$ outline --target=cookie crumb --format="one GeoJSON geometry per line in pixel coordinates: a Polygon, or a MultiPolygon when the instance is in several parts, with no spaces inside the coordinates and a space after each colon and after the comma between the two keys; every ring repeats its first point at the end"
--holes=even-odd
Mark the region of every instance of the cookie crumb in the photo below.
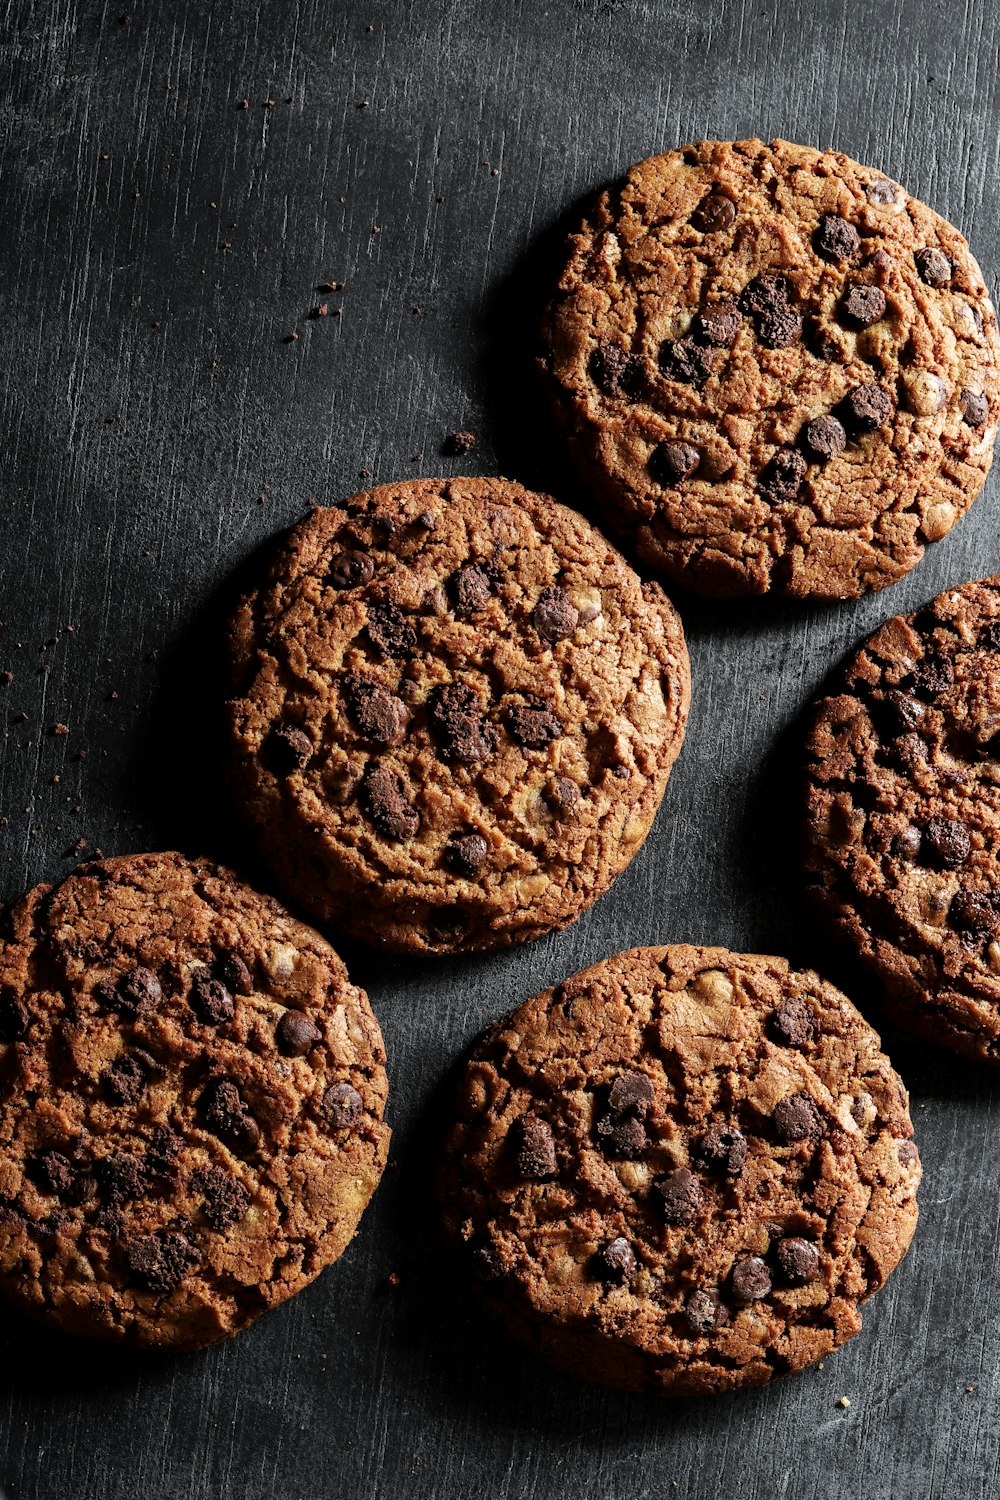
{"type": "Polygon", "coordinates": [[[66,736],[69,732],[69,726],[61,722],[53,725],[51,729],[51,734],[57,737],[66,736]]]}
{"type": "Polygon", "coordinates": [[[392,1290],[397,1290],[401,1283],[401,1279],[397,1272],[393,1271],[386,1278],[385,1284],[387,1289],[392,1290]]]}
{"type": "Polygon", "coordinates": [[[837,1405],[845,1410],[850,1408],[851,1404],[850,1400],[847,1396],[843,1396],[838,1400],[837,1405]]]}
{"type": "Polygon", "coordinates": [[[473,432],[466,430],[459,430],[451,433],[446,437],[444,445],[444,452],[450,455],[459,456],[471,452],[476,446],[477,439],[473,432]]]}

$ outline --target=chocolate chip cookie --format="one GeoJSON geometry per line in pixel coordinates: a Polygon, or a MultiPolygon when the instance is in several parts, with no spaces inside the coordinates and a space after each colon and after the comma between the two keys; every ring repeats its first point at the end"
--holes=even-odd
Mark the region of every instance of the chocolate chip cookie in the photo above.
{"type": "Polygon", "coordinates": [[[1000,1063],[1000,576],[946,591],[917,613],[888,620],[849,662],[836,693],[817,704],[808,739],[807,786],[808,868],[811,892],[836,935],[883,977],[887,1008],[901,1027],[986,1062],[1000,1063]]]}
{"type": "Polygon", "coordinates": [[[880,1050],[879,1038],[847,999],[812,972],[793,972],[783,959],[733,954],[723,949],[677,946],[634,950],[604,961],[518,1008],[475,1046],[460,1084],[442,1172],[446,1231],[477,1279],[485,1303],[513,1333],[562,1370],[601,1385],[670,1395],[703,1394],[762,1384],[822,1357],[860,1330],[859,1304],[879,1288],[906,1252],[915,1226],[920,1168],[903,1085],[880,1050]]]}
{"type": "Polygon", "coordinates": [[[0,1294],[24,1312],[69,1333],[173,1349],[198,1349],[233,1334],[301,1289],[344,1251],[384,1169],[389,1133],[382,1119],[387,1089],[381,1033],[363,992],[351,985],[340,959],[320,936],[216,865],[165,852],[85,864],[58,885],[36,887],[5,914],[0,935],[0,1294]]]}
{"type": "Polygon", "coordinates": [[[402,951],[442,953],[494,948],[565,926],[596,900],[636,853],[649,831],[682,740],[689,700],[688,661],[679,619],[657,583],[643,583],[601,535],[576,513],[504,479],[414,480],[382,487],[313,514],[292,531],[262,586],[243,600],[231,632],[234,685],[228,712],[231,775],[239,805],[282,886],[303,908],[364,940],[402,951]]]}
{"type": "Polygon", "coordinates": [[[705,142],[643,161],[598,200],[570,244],[568,262],[544,322],[544,365],[578,465],[614,530],[632,540],[641,560],[674,581],[709,595],[760,594],[847,598],[887,586],[919,562],[925,543],[942,539],[973,502],[989,470],[1000,408],[1000,346],[996,316],[977,265],[959,231],[884,176],[833,151],[752,140],[733,143],[705,142]]]}

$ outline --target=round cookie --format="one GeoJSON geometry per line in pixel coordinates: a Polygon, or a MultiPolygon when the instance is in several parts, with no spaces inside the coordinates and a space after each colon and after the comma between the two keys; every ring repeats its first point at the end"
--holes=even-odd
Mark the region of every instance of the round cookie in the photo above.
{"type": "Polygon", "coordinates": [[[816,706],[807,745],[807,864],[810,890],[836,936],[882,976],[887,1008],[901,1027],[986,1062],[1000,1064],[1000,576],[946,591],[913,615],[890,618],[857,653],[843,673],[839,691],[816,706]]]}
{"type": "Polygon", "coordinates": [[[679,618],[657,583],[644,583],[583,517],[508,480],[482,479],[401,481],[314,512],[290,533],[263,585],[242,602],[232,628],[233,691],[228,708],[231,774],[238,803],[281,884],[304,909],[364,940],[400,951],[443,953],[487,949],[531,939],[572,922],[604,892],[645,841],[682,740],[689,702],[689,666],[679,618]]]}
{"type": "Polygon", "coordinates": [[[36,887],[5,913],[0,936],[0,1294],[22,1311],[65,1332],[166,1349],[198,1349],[233,1334],[298,1291],[344,1251],[382,1174],[390,1134],[382,1119],[387,1090],[382,1037],[364,993],[350,983],[340,959],[319,935],[215,864],[160,852],[85,864],[58,885],[36,887]]]}
{"type": "Polygon", "coordinates": [[[705,142],[643,161],[598,199],[569,246],[569,258],[543,325],[544,357],[558,413],[582,473],[613,529],[633,542],[640,559],[668,579],[709,595],[780,594],[832,598],[854,597],[895,582],[921,559],[925,543],[940,540],[969,508],[989,471],[1000,408],[1000,337],[982,275],[960,232],[883,175],[836,152],[753,140],[731,143],[705,142]]]}
{"type": "Polygon", "coordinates": [[[880,1050],[879,1038],[845,996],[810,972],[793,972],[782,958],[737,955],[720,948],[674,947],[633,950],[608,959],[523,1005],[476,1044],[461,1080],[441,1176],[446,1230],[473,1270],[486,1303],[513,1334],[566,1373],[606,1386],[667,1395],[707,1394],[761,1384],[821,1358],[860,1330],[859,1304],[879,1288],[904,1254],[914,1231],[920,1170],[903,1085],[880,1050]]]}

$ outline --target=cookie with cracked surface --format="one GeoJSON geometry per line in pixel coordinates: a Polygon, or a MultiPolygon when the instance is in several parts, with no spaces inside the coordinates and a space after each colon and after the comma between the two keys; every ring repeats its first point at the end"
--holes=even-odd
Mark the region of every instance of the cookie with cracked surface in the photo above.
{"type": "Polygon", "coordinates": [[[364,940],[402,951],[443,953],[495,948],[566,926],[601,895],[637,852],[650,828],[683,736],[689,700],[689,667],[679,618],[657,583],[643,583],[604,537],[575,512],[502,479],[411,480],[373,490],[313,514],[290,532],[262,586],[242,602],[232,628],[233,689],[227,712],[231,770],[239,805],[282,886],[307,910],[364,940]]]}
{"type": "Polygon", "coordinates": [[[900,1027],[996,1066],[1000,1057],[1000,576],[948,590],[913,614],[889,619],[849,661],[836,691],[816,705],[808,738],[806,792],[807,863],[810,891],[834,933],[882,977],[886,1007],[900,1027]]]}
{"type": "Polygon", "coordinates": [[[973,502],[990,467],[1000,408],[1000,336],[983,277],[960,232],[883,175],[836,152],[754,140],[704,143],[645,160],[597,200],[578,233],[543,325],[543,364],[578,466],[614,530],[633,542],[640,559],[669,579],[708,595],[776,594],[853,598],[896,581],[919,561],[926,543],[942,539],[973,502]]]}
{"type": "Polygon", "coordinates": [[[882,1053],[878,1037],[846,997],[811,972],[793,972],[781,958],[740,955],[718,948],[674,947],[633,950],[608,959],[521,1006],[476,1044],[462,1076],[440,1176],[446,1231],[476,1278],[485,1303],[510,1331],[563,1371],[605,1386],[669,1395],[705,1394],[758,1385],[822,1358],[860,1329],[859,1304],[879,1288],[906,1252],[916,1223],[919,1170],[904,1086],[882,1053]]]}
{"type": "Polygon", "coordinates": [[[344,1251],[384,1170],[389,1133],[382,1119],[387,1089],[381,1033],[363,992],[350,983],[340,959],[320,936],[219,866],[168,852],[111,859],[83,866],[57,885],[36,887],[5,913],[0,934],[0,1295],[22,1311],[65,1332],[159,1348],[197,1349],[230,1336],[304,1287],[344,1251]]]}

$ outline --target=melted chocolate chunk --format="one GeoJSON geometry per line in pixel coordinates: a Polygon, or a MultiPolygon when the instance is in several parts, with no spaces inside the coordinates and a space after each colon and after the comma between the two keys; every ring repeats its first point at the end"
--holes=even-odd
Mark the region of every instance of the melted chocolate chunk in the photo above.
{"type": "Polygon", "coordinates": [[[637,1273],[637,1262],[633,1249],[624,1237],[617,1237],[603,1246],[597,1256],[600,1277],[608,1284],[629,1285],[637,1273]]]}
{"type": "Polygon", "coordinates": [[[958,931],[976,934],[985,934],[995,931],[1000,924],[994,896],[990,893],[973,891],[963,888],[956,893],[951,903],[948,916],[949,924],[958,931]]]}
{"type": "Polygon", "coordinates": [[[776,1136],[782,1144],[795,1144],[808,1139],[817,1139],[822,1133],[822,1122],[819,1110],[812,1098],[807,1093],[801,1092],[784,1098],[776,1107],[772,1116],[776,1136]]]}
{"type": "Polygon", "coordinates": [[[360,800],[362,808],[377,832],[388,838],[401,841],[413,838],[420,828],[420,815],[406,799],[401,778],[387,767],[370,762],[362,779],[360,800]]]}
{"type": "Polygon", "coordinates": [[[507,722],[511,735],[518,743],[527,748],[541,748],[563,735],[563,725],[553,711],[541,701],[513,705],[507,713],[507,722]]]}
{"type": "Polygon", "coordinates": [[[771,1293],[772,1283],[769,1269],[764,1259],[754,1255],[744,1255],[736,1260],[730,1276],[730,1290],[733,1301],[744,1306],[767,1297],[771,1293]]]}
{"type": "Polygon", "coordinates": [[[685,1168],[680,1168],[653,1182],[653,1190],[659,1200],[665,1222],[673,1227],[693,1223],[701,1204],[701,1191],[699,1182],[695,1175],[685,1168]]]}
{"type": "Polygon", "coordinates": [[[520,1118],[512,1128],[515,1167],[520,1176],[530,1180],[541,1180],[556,1175],[558,1166],[553,1133],[548,1123],[532,1112],[520,1118]]]}
{"type": "Polygon", "coordinates": [[[250,1205],[251,1195],[241,1183],[217,1166],[213,1166],[193,1172],[190,1182],[191,1191],[202,1196],[205,1216],[213,1229],[221,1231],[231,1227],[244,1217],[250,1205]]]}
{"type": "Polygon", "coordinates": [[[648,466],[651,476],[665,488],[672,488],[695,473],[699,465],[701,456],[698,449],[689,443],[676,441],[660,442],[654,449],[650,457],[648,466]]]}
{"type": "Polygon", "coordinates": [[[579,613],[563,589],[556,586],[550,586],[543,589],[533,612],[533,622],[535,630],[542,639],[553,644],[572,635],[579,622],[579,613]]]}
{"type": "Polygon", "coordinates": [[[0,993],[0,1043],[11,1043],[21,1040],[27,1033],[29,1022],[29,1013],[23,1001],[16,995],[8,991],[0,993]]]}
{"type": "Polygon", "coordinates": [[[791,998],[782,1002],[772,1014],[771,1021],[771,1031],[775,1038],[781,1045],[797,1048],[805,1047],[811,1042],[815,1034],[815,1020],[811,1008],[799,998],[791,998]]]}
{"type": "Polygon", "coordinates": [[[828,214],[821,217],[814,239],[814,245],[819,255],[830,261],[839,261],[848,260],[856,256],[860,248],[860,236],[855,226],[841,216],[828,214]]]}
{"type": "Polygon", "coordinates": [[[761,473],[758,484],[762,495],[771,503],[791,503],[798,495],[807,471],[807,461],[797,449],[787,448],[778,451],[761,473]]]}
{"type": "Polygon", "coordinates": [[[969,388],[962,388],[959,397],[959,403],[963,421],[974,430],[979,430],[985,426],[989,417],[989,402],[983,393],[969,388]]]}
{"type": "Polygon", "coordinates": [[[923,857],[928,864],[943,869],[957,868],[967,859],[971,849],[971,839],[967,827],[959,821],[945,816],[935,816],[930,819],[923,829],[922,848],[923,857]]]}
{"type": "Polygon", "coordinates": [[[731,346],[739,331],[742,321],[739,307],[735,301],[725,300],[707,306],[701,310],[698,320],[698,334],[703,343],[720,348],[731,346]]]}
{"type": "Polygon", "coordinates": [[[269,757],[272,767],[278,774],[289,775],[302,770],[308,765],[313,753],[312,741],[304,731],[293,725],[279,725],[271,732],[268,742],[269,757]]]}
{"type": "Polygon", "coordinates": [[[851,428],[857,432],[872,432],[882,427],[891,417],[893,406],[891,398],[887,391],[877,384],[871,383],[855,387],[847,396],[844,403],[845,416],[851,428]]]}
{"type": "Polygon", "coordinates": [[[713,1125],[696,1145],[693,1155],[705,1166],[730,1178],[736,1178],[741,1175],[747,1158],[748,1150],[746,1139],[735,1126],[713,1125]]]}
{"type": "Polygon", "coordinates": [[[939,249],[932,247],[926,247],[915,252],[914,257],[919,276],[927,284],[936,288],[944,287],[951,281],[954,269],[951,260],[939,249]]]}
{"type": "Polygon", "coordinates": [[[685,1320],[693,1332],[702,1334],[712,1332],[728,1324],[728,1312],[715,1290],[699,1288],[693,1291],[687,1299],[684,1309],[685,1320]]]}
{"type": "Polygon", "coordinates": [[[163,991],[157,975],[144,966],[137,966],[115,980],[102,980],[93,992],[106,1004],[128,1018],[146,1019],[155,1012],[163,1000],[163,991]]]}
{"type": "Polygon", "coordinates": [[[467,764],[472,764],[489,759],[495,751],[495,732],[483,715],[481,702],[474,689],[465,683],[458,682],[438,687],[432,696],[431,721],[443,754],[450,759],[467,764]]]}
{"type": "Polygon", "coordinates": [[[664,376],[673,381],[699,387],[707,381],[715,368],[719,357],[716,349],[699,344],[692,336],[664,342],[659,350],[659,365],[664,376]]]}
{"type": "Polygon", "coordinates": [[[825,463],[839,456],[846,446],[846,435],[844,427],[837,418],[830,414],[826,414],[814,419],[807,424],[802,433],[802,443],[810,460],[814,462],[825,463]]]}
{"type": "Polygon", "coordinates": [[[248,1106],[242,1098],[236,1085],[229,1080],[219,1079],[209,1086],[202,1095],[202,1110],[206,1126],[236,1153],[249,1154],[256,1150],[261,1140],[260,1128],[248,1106]]]}
{"type": "Polygon", "coordinates": [[[151,1291],[165,1295],[174,1290],[200,1259],[198,1252],[185,1235],[179,1231],[162,1230],[155,1234],[131,1239],[125,1245],[125,1257],[128,1268],[136,1279],[151,1291]]]}
{"type": "Polygon", "coordinates": [[[348,713],[362,735],[382,747],[398,747],[405,739],[410,719],[410,711],[402,701],[381,684],[354,673],[343,678],[343,687],[348,713]]]}
{"type": "Polygon", "coordinates": [[[646,389],[645,371],[641,358],[614,345],[604,344],[597,347],[590,356],[589,369],[592,378],[598,387],[606,396],[634,401],[641,399],[646,389]]]}
{"type": "Polygon", "coordinates": [[[884,317],[887,304],[884,292],[876,286],[857,285],[850,288],[842,303],[842,313],[844,321],[850,326],[861,329],[866,329],[884,317]]]}
{"type": "Polygon", "coordinates": [[[215,973],[232,994],[246,996],[253,992],[253,979],[250,968],[241,956],[235,952],[220,954],[215,963],[215,973]]]}
{"type": "Polygon", "coordinates": [[[396,606],[389,602],[370,606],[368,612],[368,636],[373,645],[387,657],[396,657],[408,654],[415,650],[417,642],[414,626],[396,606]]]}
{"type": "Polygon", "coordinates": [[[776,1257],[780,1268],[786,1280],[793,1285],[807,1284],[817,1279],[820,1273],[820,1259],[818,1249],[813,1243],[797,1237],[789,1237],[779,1240],[776,1251],[776,1257]]]}
{"type": "Polygon", "coordinates": [[[478,564],[468,563],[454,573],[449,581],[449,586],[456,612],[461,615],[472,614],[484,609],[493,593],[492,582],[486,570],[478,564]]]}
{"type": "Polygon", "coordinates": [[[147,1072],[139,1058],[131,1054],[125,1053],[105,1070],[100,1077],[105,1095],[110,1103],[123,1106],[135,1104],[141,1097],[147,1085],[147,1072]]]}
{"type": "Polygon", "coordinates": [[[235,1011],[233,998],[221,980],[213,977],[207,968],[196,971],[192,979],[188,998],[188,1002],[197,1017],[207,1024],[220,1025],[232,1019],[235,1011]]]}

